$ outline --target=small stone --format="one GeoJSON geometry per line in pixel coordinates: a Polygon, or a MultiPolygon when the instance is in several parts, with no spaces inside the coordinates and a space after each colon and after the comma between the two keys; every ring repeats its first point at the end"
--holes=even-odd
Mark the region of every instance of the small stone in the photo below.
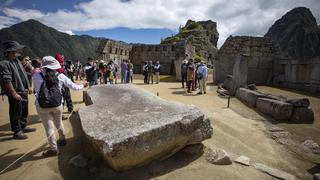
{"type": "Polygon", "coordinates": [[[291,141],[287,138],[279,138],[275,139],[276,142],[280,144],[287,145],[289,145],[291,141]]]}
{"type": "Polygon", "coordinates": [[[243,165],[250,166],[250,158],[249,158],[245,156],[241,156],[239,157],[234,161],[236,162],[243,165]]]}
{"type": "Polygon", "coordinates": [[[75,156],[69,160],[69,164],[72,164],[73,166],[82,168],[87,166],[87,159],[85,158],[80,154],[76,156],[75,156]]]}
{"type": "Polygon", "coordinates": [[[303,142],[302,145],[303,146],[309,149],[314,153],[316,154],[320,154],[320,147],[317,143],[312,140],[307,140],[303,142]]]}
{"type": "Polygon", "coordinates": [[[258,170],[264,172],[272,176],[276,177],[280,179],[289,180],[294,180],[295,178],[294,176],[286,172],[270,167],[263,164],[257,163],[253,166],[258,170]]]}
{"type": "Polygon", "coordinates": [[[213,150],[209,148],[207,149],[206,150],[205,156],[207,161],[213,164],[220,165],[228,165],[232,164],[232,162],[229,155],[225,151],[220,149],[214,150],[213,150]]]}
{"type": "Polygon", "coordinates": [[[273,139],[284,138],[288,137],[289,133],[290,132],[284,131],[280,131],[276,132],[272,132],[272,135],[271,135],[273,139]]]}
{"type": "Polygon", "coordinates": [[[272,126],[269,130],[271,132],[278,132],[283,131],[285,130],[281,128],[276,126],[272,126]]]}

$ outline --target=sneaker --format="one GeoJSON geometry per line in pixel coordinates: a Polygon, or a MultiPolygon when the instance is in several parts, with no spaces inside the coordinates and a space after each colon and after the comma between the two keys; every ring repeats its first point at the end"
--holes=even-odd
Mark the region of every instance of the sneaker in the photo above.
{"type": "Polygon", "coordinates": [[[25,127],[22,131],[24,133],[35,132],[36,130],[36,128],[25,127]]]}
{"type": "Polygon", "coordinates": [[[200,95],[203,93],[201,92],[196,93],[200,95]]]}
{"type": "Polygon", "coordinates": [[[43,156],[52,157],[53,156],[57,156],[59,153],[59,151],[57,150],[50,149],[48,150],[43,152],[43,156]]]}
{"type": "Polygon", "coordinates": [[[19,131],[15,133],[14,132],[13,139],[22,140],[26,139],[29,137],[22,132],[24,131],[19,131]]]}
{"type": "Polygon", "coordinates": [[[61,139],[60,141],[60,138],[57,142],[57,145],[60,146],[65,146],[67,144],[66,139],[61,139]]]}

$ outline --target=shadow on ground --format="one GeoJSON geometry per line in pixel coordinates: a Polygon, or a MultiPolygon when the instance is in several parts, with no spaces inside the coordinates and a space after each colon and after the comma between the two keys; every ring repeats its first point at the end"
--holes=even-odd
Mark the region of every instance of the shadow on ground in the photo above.
{"type": "Polygon", "coordinates": [[[82,131],[78,113],[73,113],[70,118],[72,128],[74,135],[73,137],[67,140],[68,144],[63,148],[59,151],[61,152],[58,158],[59,170],[64,180],[65,179],[148,179],[162,175],[183,167],[196,160],[202,155],[203,151],[202,151],[197,154],[189,154],[185,152],[181,151],[172,156],[166,160],[154,162],[148,165],[130,170],[121,172],[116,172],[109,168],[104,162],[101,156],[96,153],[98,152],[94,150],[85,137],[82,131]],[[73,157],[80,154],[83,155],[88,161],[88,166],[84,168],[75,167],[69,164],[69,160],[73,157]]]}

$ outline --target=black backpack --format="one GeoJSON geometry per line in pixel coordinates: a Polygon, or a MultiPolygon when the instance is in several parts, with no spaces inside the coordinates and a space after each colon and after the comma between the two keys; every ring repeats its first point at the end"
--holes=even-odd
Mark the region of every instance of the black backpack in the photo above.
{"type": "Polygon", "coordinates": [[[61,105],[62,101],[62,94],[59,87],[59,84],[52,85],[51,87],[48,87],[45,80],[44,75],[41,73],[40,73],[43,79],[43,83],[41,84],[37,99],[39,104],[41,108],[48,108],[57,107],[61,105]]]}

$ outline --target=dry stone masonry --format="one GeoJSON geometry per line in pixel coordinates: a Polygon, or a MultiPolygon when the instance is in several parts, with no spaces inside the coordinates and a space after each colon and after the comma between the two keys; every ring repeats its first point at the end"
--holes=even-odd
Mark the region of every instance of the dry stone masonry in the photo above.
{"type": "Polygon", "coordinates": [[[144,90],[132,85],[123,85],[107,86],[102,85],[91,87],[85,95],[84,99],[87,106],[80,109],[79,114],[83,131],[91,143],[104,158],[109,165],[115,170],[120,171],[144,165],[156,159],[162,159],[170,156],[188,145],[201,143],[202,141],[211,137],[213,131],[208,118],[196,107],[189,105],[185,105],[164,100],[144,90]]]}

